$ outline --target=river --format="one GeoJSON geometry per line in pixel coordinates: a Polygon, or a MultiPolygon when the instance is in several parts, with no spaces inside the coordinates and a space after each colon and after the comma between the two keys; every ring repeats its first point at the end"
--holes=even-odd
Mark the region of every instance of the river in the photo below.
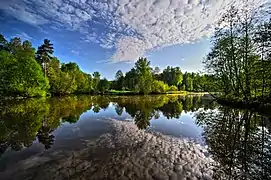
{"type": "Polygon", "coordinates": [[[211,100],[200,96],[155,95],[151,96],[72,96],[37,99],[14,100],[2,101],[0,105],[0,179],[187,179],[271,179],[271,145],[270,141],[271,117],[246,110],[234,109],[222,106],[211,100]]]}

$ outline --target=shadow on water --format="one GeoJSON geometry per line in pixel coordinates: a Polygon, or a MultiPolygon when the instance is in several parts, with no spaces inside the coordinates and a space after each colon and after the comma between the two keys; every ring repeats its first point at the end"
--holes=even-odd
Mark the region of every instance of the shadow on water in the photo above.
{"type": "Polygon", "coordinates": [[[271,126],[271,117],[265,117],[247,110],[239,110],[221,106],[218,109],[209,111],[201,111],[196,114],[197,119],[196,122],[198,125],[203,126],[204,131],[203,136],[208,146],[208,150],[215,160],[221,164],[216,168],[215,179],[270,179],[271,175],[271,138],[270,134],[271,126]]]}

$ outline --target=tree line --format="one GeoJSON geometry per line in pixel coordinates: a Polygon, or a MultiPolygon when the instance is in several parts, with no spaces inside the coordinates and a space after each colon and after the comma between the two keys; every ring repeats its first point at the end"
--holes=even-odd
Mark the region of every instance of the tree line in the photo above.
{"type": "Polygon", "coordinates": [[[252,11],[246,8],[242,9],[241,8],[231,7],[220,21],[220,28],[217,29],[212,41],[213,45],[211,51],[207,56],[204,63],[207,73],[211,74],[217,80],[213,81],[213,88],[220,92],[220,98],[226,99],[230,99],[234,101],[255,102],[271,102],[271,55],[270,51],[271,45],[271,19],[270,12],[259,9],[252,11]]]}
{"type": "Polygon", "coordinates": [[[120,70],[116,73],[115,80],[109,81],[105,78],[101,79],[101,75],[98,71],[91,74],[83,72],[76,63],[72,62],[66,63],[61,63],[57,57],[53,56],[54,50],[53,44],[47,39],[44,40],[43,44],[39,46],[37,50],[33,48],[30,41],[22,41],[18,36],[7,41],[1,33],[0,35],[0,96],[16,96],[31,97],[51,95],[60,95],[78,93],[86,93],[90,94],[101,93],[101,94],[105,93],[110,89],[132,91],[136,93],[148,94],[151,93],[164,93],[168,91],[176,91],[180,90],[193,91],[204,91],[206,85],[206,81],[212,76],[202,75],[198,73],[182,73],[179,67],[168,67],[161,72],[158,67],[152,68],[149,61],[145,58],[139,58],[132,69],[124,75],[120,70]]]}
{"type": "Polygon", "coordinates": [[[169,91],[187,91],[202,92],[209,88],[208,81],[213,80],[212,75],[201,74],[192,72],[193,73],[185,72],[184,75],[179,67],[171,67],[169,66],[161,72],[159,67],[152,68],[149,61],[145,58],[139,58],[132,69],[125,74],[120,70],[116,73],[114,82],[112,80],[112,88],[116,90],[128,90],[144,94],[155,93],[165,93],[169,91]]]}

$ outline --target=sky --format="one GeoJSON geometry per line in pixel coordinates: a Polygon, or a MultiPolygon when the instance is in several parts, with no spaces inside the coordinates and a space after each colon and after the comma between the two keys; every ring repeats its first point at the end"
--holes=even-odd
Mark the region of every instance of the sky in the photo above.
{"type": "MultiPolygon", "coordinates": [[[[153,67],[158,66],[161,70],[167,66],[179,66],[182,71],[197,72],[202,70],[202,60],[210,50],[211,46],[210,40],[219,21],[223,13],[233,4],[242,7],[242,0],[234,1],[236,0],[0,0],[0,32],[8,39],[15,37],[19,37],[23,40],[30,40],[35,48],[42,44],[43,39],[47,38],[53,43],[55,51],[54,54],[62,62],[76,62],[84,72],[91,73],[98,71],[105,77],[112,80],[119,69],[126,73],[133,66],[135,61],[140,57],[147,57],[153,67]]],[[[268,0],[248,0],[252,7],[259,6],[263,3],[268,2],[268,0]]]]}

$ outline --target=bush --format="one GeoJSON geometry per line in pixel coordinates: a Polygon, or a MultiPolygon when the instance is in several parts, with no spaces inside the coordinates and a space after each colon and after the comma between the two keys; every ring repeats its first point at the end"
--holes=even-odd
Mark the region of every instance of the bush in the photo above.
{"type": "Polygon", "coordinates": [[[168,91],[178,91],[178,88],[175,86],[173,85],[169,87],[168,91]]]}
{"type": "Polygon", "coordinates": [[[155,93],[163,93],[167,92],[168,88],[168,87],[169,86],[162,81],[154,80],[152,84],[152,92],[155,93]]]}

